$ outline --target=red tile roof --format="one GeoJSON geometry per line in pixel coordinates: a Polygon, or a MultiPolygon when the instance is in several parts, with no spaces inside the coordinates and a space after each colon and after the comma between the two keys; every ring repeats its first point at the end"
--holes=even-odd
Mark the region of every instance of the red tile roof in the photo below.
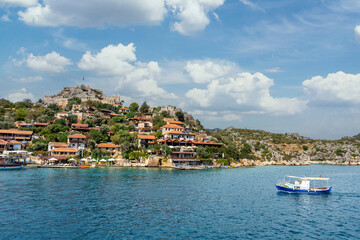
{"type": "Polygon", "coordinates": [[[140,139],[149,140],[154,140],[157,138],[153,135],[147,135],[143,134],[139,134],[136,136],[140,139]]]}
{"type": "Polygon", "coordinates": [[[119,146],[111,143],[101,143],[97,145],[96,144],[96,148],[119,148],[119,146]]]}
{"type": "Polygon", "coordinates": [[[169,120],[168,123],[171,124],[183,125],[184,123],[180,121],[177,121],[169,120]]]}
{"type": "Polygon", "coordinates": [[[6,130],[4,129],[0,129],[0,133],[7,134],[15,134],[28,135],[32,135],[33,133],[33,131],[22,131],[15,129],[10,129],[6,130]]]}
{"type": "Polygon", "coordinates": [[[56,147],[66,147],[67,145],[67,143],[63,142],[49,142],[49,145],[54,147],[58,146],[56,147]]]}
{"type": "Polygon", "coordinates": [[[160,128],[166,128],[181,129],[185,129],[181,126],[176,124],[167,124],[162,127],[160,128]]]}
{"type": "Polygon", "coordinates": [[[55,152],[53,151],[60,152],[68,152],[77,153],[78,151],[78,149],[70,148],[54,148],[56,149],[52,149],[51,152],[55,152]]]}
{"type": "Polygon", "coordinates": [[[75,134],[73,135],[69,135],[68,138],[79,138],[86,139],[86,136],[81,134],[75,134]]]}

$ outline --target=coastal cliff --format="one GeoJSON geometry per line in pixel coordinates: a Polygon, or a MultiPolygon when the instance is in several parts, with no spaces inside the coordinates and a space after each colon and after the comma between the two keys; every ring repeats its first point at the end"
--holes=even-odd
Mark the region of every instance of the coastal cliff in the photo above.
{"type": "Polygon", "coordinates": [[[345,137],[339,140],[329,141],[331,140],[316,140],[303,137],[296,133],[288,134],[276,134],[260,130],[238,129],[230,127],[226,129],[212,133],[213,137],[224,144],[227,148],[235,148],[239,154],[239,162],[234,162],[235,165],[295,165],[318,164],[360,165],[360,138],[358,135],[353,137],[345,137]]]}

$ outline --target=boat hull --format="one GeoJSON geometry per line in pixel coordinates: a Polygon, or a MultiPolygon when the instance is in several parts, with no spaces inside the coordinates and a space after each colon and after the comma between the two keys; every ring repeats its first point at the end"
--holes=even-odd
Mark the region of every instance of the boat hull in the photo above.
{"type": "Polygon", "coordinates": [[[297,189],[289,188],[284,186],[276,185],[276,187],[279,192],[294,193],[314,194],[326,194],[331,192],[332,187],[331,187],[324,189],[312,189],[308,190],[302,189],[297,189]]]}
{"type": "Polygon", "coordinates": [[[0,170],[14,170],[21,169],[25,166],[21,165],[9,165],[4,164],[0,165],[0,170]]]}

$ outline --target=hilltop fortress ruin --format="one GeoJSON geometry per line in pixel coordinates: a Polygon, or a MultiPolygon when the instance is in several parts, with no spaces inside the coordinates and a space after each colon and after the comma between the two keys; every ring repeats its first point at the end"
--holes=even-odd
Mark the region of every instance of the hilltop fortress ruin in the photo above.
{"type": "Polygon", "coordinates": [[[44,98],[44,102],[47,106],[47,104],[55,103],[63,107],[67,105],[69,99],[73,97],[79,97],[83,103],[89,100],[94,101],[101,101],[99,102],[115,105],[121,105],[120,98],[120,96],[105,96],[101,90],[95,89],[90,88],[90,86],[82,85],[77,85],[73,87],[64,87],[62,91],[59,93],[55,95],[51,96],[45,96],[44,98]]]}

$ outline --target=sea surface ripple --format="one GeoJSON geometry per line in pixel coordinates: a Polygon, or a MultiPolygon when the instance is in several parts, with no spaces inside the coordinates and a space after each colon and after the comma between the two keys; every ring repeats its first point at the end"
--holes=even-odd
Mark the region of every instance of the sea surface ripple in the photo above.
{"type": "Polygon", "coordinates": [[[22,170],[0,171],[0,216],[1,222],[0,239],[360,239],[360,167],[348,166],[313,165],[291,167],[280,166],[228,169],[212,169],[201,171],[185,171],[170,169],[146,168],[63,169],[42,169],[30,168],[22,170]],[[275,183],[285,175],[316,176],[330,177],[333,188],[332,193],[327,195],[301,195],[276,193],[275,183]]]}

